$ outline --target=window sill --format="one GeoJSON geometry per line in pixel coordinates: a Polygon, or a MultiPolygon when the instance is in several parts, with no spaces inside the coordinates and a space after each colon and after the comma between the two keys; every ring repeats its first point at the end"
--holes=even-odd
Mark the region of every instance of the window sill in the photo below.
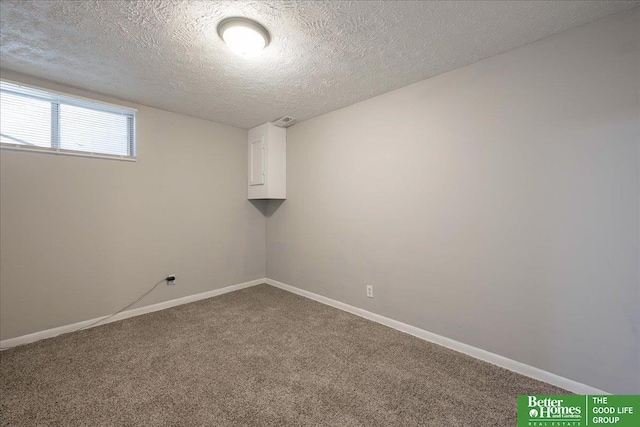
{"type": "Polygon", "coordinates": [[[98,158],[102,159],[123,161],[132,162],[137,162],[137,157],[132,156],[103,154],[61,149],[57,149],[42,147],[37,147],[33,148],[18,144],[0,143],[0,149],[6,150],[26,152],[49,154],[70,156],[79,157],[98,158]]]}

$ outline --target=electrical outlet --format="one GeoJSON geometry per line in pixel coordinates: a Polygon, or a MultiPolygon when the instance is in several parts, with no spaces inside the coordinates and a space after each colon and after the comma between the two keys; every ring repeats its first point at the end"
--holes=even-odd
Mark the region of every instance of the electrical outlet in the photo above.
{"type": "Polygon", "coordinates": [[[371,285],[367,285],[366,288],[366,293],[367,297],[372,298],[373,298],[373,286],[371,285]]]}
{"type": "Polygon", "coordinates": [[[175,285],[176,281],[176,276],[174,275],[170,275],[169,277],[168,275],[166,279],[167,285],[175,285]]]}

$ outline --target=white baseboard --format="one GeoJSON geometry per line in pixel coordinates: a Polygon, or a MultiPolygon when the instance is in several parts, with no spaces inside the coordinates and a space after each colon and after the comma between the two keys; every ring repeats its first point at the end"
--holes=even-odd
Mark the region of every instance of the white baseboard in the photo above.
{"type": "Polygon", "coordinates": [[[417,337],[451,349],[509,370],[559,387],[578,394],[589,395],[605,395],[610,393],[513,360],[442,336],[386,317],[381,315],[304,290],[283,283],[272,279],[264,278],[229,286],[227,287],[130,310],[118,314],[110,318],[104,316],[0,341],[0,347],[5,349],[76,331],[82,328],[98,326],[117,321],[213,297],[264,283],[356,315],[417,337]],[[104,322],[92,325],[104,318],[104,322]]]}
{"type": "Polygon", "coordinates": [[[577,394],[588,395],[606,395],[610,393],[601,390],[522,363],[442,336],[356,307],[304,290],[268,278],[264,281],[270,285],[319,302],[384,325],[397,330],[445,347],[509,370],[564,389],[577,394]]]}
{"type": "Polygon", "coordinates": [[[223,294],[254,286],[260,284],[266,283],[266,279],[259,279],[242,283],[206,292],[188,296],[142,307],[120,313],[110,318],[104,316],[33,333],[0,341],[0,348],[6,349],[20,345],[26,344],[67,333],[73,332],[86,327],[94,327],[140,315],[149,313],[217,296],[223,294]],[[104,318],[104,322],[98,322],[104,318]]]}

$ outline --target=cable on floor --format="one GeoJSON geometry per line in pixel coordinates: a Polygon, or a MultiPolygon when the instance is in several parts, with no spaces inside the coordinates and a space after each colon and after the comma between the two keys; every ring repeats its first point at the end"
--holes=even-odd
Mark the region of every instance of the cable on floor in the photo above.
{"type": "MultiPolygon", "coordinates": [[[[79,328],[69,332],[65,332],[52,337],[47,338],[54,338],[61,335],[68,333],[72,333],[87,329],[92,327],[100,323],[113,317],[129,308],[141,300],[146,296],[156,289],[162,283],[167,281],[167,277],[158,282],[141,296],[126,306],[112,314],[104,317],[88,325],[79,328]]],[[[20,344],[15,346],[9,347],[0,347],[0,351],[8,349],[17,347],[25,344],[20,344]]]]}

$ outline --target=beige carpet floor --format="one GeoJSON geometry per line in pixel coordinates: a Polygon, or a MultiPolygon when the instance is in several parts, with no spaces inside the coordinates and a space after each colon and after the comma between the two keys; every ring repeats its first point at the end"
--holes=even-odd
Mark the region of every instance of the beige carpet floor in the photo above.
{"type": "Polygon", "coordinates": [[[19,347],[0,353],[0,405],[2,425],[29,426],[43,425],[70,426],[432,426],[516,426],[516,395],[521,394],[561,394],[565,391],[265,284],[255,287],[19,347]]]}

